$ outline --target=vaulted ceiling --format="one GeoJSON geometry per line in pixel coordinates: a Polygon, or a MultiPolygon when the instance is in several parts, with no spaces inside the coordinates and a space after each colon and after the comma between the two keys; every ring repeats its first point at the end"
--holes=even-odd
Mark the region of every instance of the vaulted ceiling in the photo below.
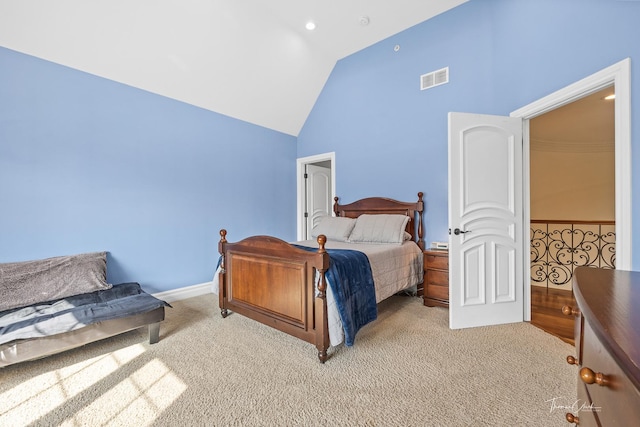
{"type": "Polygon", "coordinates": [[[28,54],[292,135],[298,134],[331,72],[338,60],[463,3],[468,0],[134,0],[0,0],[0,46],[28,54]],[[317,25],[311,32],[304,27],[310,20],[317,25]]]}

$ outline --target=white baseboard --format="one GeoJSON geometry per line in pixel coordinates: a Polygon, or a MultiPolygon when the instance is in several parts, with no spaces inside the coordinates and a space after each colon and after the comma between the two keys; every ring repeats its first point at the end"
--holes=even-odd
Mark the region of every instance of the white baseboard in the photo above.
{"type": "Polygon", "coordinates": [[[168,303],[211,293],[212,282],[207,282],[199,284],[190,286],[176,289],[153,294],[153,296],[157,298],[165,301],[168,303]]]}

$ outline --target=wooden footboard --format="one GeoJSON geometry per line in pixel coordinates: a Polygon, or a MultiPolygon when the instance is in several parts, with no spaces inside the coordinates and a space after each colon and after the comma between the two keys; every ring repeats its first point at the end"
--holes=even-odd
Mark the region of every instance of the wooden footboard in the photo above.
{"type": "Polygon", "coordinates": [[[325,236],[318,236],[318,252],[311,252],[297,248],[286,242],[270,236],[253,236],[236,243],[229,243],[226,239],[226,230],[220,230],[219,251],[222,257],[219,281],[219,302],[222,316],[226,317],[230,310],[316,345],[321,363],[326,362],[329,343],[327,313],[325,273],[329,266],[329,256],[324,247],[326,240],[325,236]]]}

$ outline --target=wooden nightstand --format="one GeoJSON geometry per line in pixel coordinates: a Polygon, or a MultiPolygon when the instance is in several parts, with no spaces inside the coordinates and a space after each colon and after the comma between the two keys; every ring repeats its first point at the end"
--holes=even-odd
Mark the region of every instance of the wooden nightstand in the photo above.
{"type": "Polygon", "coordinates": [[[448,263],[448,251],[444,250],[424,250],[424,282],[423,301],[424,305],[432,307],[436,306],[449,308],[449,286],[448,263]]]}

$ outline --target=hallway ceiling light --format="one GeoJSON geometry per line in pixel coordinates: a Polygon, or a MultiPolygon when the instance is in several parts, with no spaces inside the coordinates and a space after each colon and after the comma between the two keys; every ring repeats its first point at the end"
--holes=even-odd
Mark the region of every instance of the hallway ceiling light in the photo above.
{"type": "Polygon", "coordinates": [[[615,94],[611,94],[611,95],[606,96],[602,99],[606,100],[610,100],[615,99],[615,94]]]}
{"type": "Polygon", "coordinates": [[[310,21],[306,23],[305,28],[310,31],[314,30],[316,28],[316,24],[312,21],[310,21]]]}

